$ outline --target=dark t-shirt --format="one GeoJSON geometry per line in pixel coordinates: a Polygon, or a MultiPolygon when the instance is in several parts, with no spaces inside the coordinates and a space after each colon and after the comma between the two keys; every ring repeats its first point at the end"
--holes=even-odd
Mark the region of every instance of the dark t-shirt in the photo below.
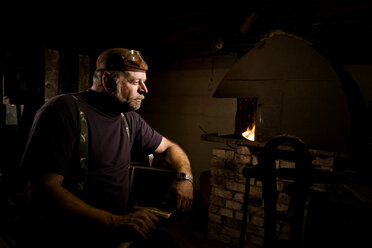
{"type": "MultiPolygon", "coordinates": [[[[153,153],[160,144],[162,136],[147,124],[137,112],[125,112],[130,128],[130,140],[127,134],[124,121],[120,113],[109,111],[111,106],[102,104],[104,96],[95,92],[87,91],[75,93],[82,105],[88,121],[89,139],[89,145],[87,193],[84,199],[90,205],[118,214],[123,213],[127,207],[129,190],[129,167],[131,159],[131,152],[133,148],[145,154],[153,153]]],[[[78,167],[79,159],[78,147],[81,127],[78,106],[70,94],[62,94],[47,101],[36,114],[22,162],[22,166],[34,177],[46,172],[59,174],[64,176],[64,186],[73,192],[74,176],[72,172],[78,167]]]]}

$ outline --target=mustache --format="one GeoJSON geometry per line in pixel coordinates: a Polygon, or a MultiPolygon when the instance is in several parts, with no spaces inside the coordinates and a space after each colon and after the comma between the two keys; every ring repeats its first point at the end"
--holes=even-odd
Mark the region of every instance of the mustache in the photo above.
{"type": "Polygon", "coordinates": [[[145,99],[145,96],[143,95],[138,95],[140,96],[132,97],[128,100],[141,100],[145,99]]]}

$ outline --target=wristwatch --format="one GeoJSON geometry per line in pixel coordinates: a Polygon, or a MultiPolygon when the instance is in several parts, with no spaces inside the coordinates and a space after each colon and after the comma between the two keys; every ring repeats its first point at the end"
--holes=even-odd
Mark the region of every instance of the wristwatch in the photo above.
{"type": "Polygon", "coordinates": [[[177,173],[176,178],[177,181],[180,181],[187,180],[191,182],[193,185],[193,178],[189,175],[187,173],[181,172],[179,173],[177,173]]]}

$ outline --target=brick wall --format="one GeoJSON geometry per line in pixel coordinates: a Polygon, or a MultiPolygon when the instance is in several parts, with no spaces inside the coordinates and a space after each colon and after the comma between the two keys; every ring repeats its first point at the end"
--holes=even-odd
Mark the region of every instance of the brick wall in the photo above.
{"type": "MultiPolygon", "coordinates": [[[[243,168],[247,166],[253,167],[258,165],[257,154],[253,154],[248,146],[239,146],[235,149],[214,149],[211,161],[211,190],[208,220],[208,238],[230,245],[233,247],[238,247],[240,238],[241,225],[243,214],[242,210],[245,187],[245,178],[242,173],[243,168]]],[[[245,247],[263,247],[264,239],[264,204],[262,196],[262,182],[251,178],[250,183],[249,201],[245,242],[245,247]]],[[[278,199],[277,202],[277,214],[285,216],[287,211],[289,202],[289,196],[281,190],[291,181],[287,180],[277,180],[278,199]]],[[[313,161],[313,166],[319,169],[332,170],[334,159],[331,157],[316,157],[313,161]]],[[[277,223],[277,230],[281,229],[279,238],[283,240],[288,240],[290,228],[288,223],[282,221],[277,223]]],[[[294,162],[281,160],[276,160],[276,168],[294,168],[294,162]]],[[[322,191],[323,185],[318,185],[314,184],[313,189],[322,191]]]]}

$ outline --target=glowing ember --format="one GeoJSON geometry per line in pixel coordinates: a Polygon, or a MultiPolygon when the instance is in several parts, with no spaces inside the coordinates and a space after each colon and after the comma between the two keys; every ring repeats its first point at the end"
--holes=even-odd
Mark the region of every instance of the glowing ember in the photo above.
{"type": "Polygon", "coordinates": [[[255,139],[255,125],[253,125],[253,126],[250,130],[249,126],[246,131],[242,133],[242,136],[247,139],[251,141],[254,141],[255,139]]]}

